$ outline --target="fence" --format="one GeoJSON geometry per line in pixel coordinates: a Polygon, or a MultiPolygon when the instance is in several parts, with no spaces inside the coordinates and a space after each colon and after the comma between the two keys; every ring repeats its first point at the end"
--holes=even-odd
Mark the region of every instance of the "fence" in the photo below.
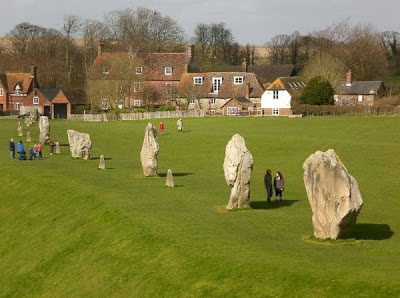
{"type": "Polygon", "coordinates": [[[141,113],[123,113],[115,114],[111,113],[93,114],[83,113],[85,114],[71,114],[69,120],[79,120],[87,122],[100,122],[114,120],[143,120],[148,119],[171,118],[176,118],[199,117],[205,117],[205,111],[189,110],[178,110],[176,111],[164,111],[141,113]]]}
{"type": "Polygon", "coordinates": [[[325,116],[346,115],[351,116],[374,115],[400,115],[400,106],[385,105],[363,106],[335,106],[323,105],[319,106],[311,105],[296,105],[293,109],[294,114],[301,114],[304,116],[325,116]]]}

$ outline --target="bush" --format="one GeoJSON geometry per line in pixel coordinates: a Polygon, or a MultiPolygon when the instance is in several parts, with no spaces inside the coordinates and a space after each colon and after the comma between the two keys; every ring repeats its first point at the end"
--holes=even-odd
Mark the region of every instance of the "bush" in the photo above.
{"type": "Polygon", "coordinates": [[[174,111],[175,109],[175,107],[169,104],[165,104],[167,105],[161,105],[158,110],[159,111],[174,111]]]}
{"type": "Polygon", "coordinates": [[[149,111],[144,108],[138,108],[134,110],[134,113],[145,113],[149,111]]]}
{"type": "Polygon", "coordinates": [[[326,78],[319,76],[313,78],[309,81],[304,89],[303,93],[301,97],[301,101],[306,104],[313,105],[334,105],[334,91],[330,83],[326,78]]]}

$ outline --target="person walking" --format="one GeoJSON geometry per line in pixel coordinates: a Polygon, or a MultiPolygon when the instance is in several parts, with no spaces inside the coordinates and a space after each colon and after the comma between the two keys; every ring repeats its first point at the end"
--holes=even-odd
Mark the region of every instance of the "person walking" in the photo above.
{"type": "Polygon", "coordinates": [[[266,173],[264,176],[264,184],[267,191],[267,202],[270,202],[273,194],[272,181],[272,177],[271,170],[267,168],[266,173]]]}
{"type": "Polygon", "coordinates": [[[177,122],[177,126],[178,132],[182,132],[183,130],[183,122],[182,118],[179,118],[177,122]]]}
{"type": "Polygon", "coordinates": [[[20,140],[17,145],[18,160],[22,160],[22,158],[24,151],[24,147],[22,141],[20,140]]]}
{"type": "Polygon", "coordinates": [[[42,154],[42,144],[39,142],[37,146],[37,156],[38,158],[42,158],[43,157],[42,154]]]}
{"type": "Polygon", "coordinates": [[[282,202],[282,193],[284,189],[284,179],[282,173],[279,171],[278,171],[275,176],[274,180],[275,198],[275,202],[278,202],[278,197],[280,202],[281,200],[282,202]]]}
{"type": "Polygon", "coordinates": [[[161,135],[162,135],[163,132],[165,128],[163,122],[160,122],[158,126],[158,129],[161,135]]]}
{"type": "Polygon", "coordinates": [[[54,149],[56,145],[54,141],[50,141],[49,146],[50,144],[50,155],[53,155],[54,149]]]}
{"type": "Polygon", "coordinates": [[[15,145],[14,140],[12,137],[9,142],[9,148],[10,158],[14,159],[15,157],[15,145]]]}

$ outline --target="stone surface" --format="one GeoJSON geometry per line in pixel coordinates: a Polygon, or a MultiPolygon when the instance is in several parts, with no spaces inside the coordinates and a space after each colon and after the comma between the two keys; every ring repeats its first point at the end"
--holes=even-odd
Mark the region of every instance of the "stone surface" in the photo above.
{"type": "Polygon", "coordinates": [[[183,130],[183,121],[181,117],[179,120],[178,118],[177,125],[178,132],[182,132],[183,130]]]}
{"type": "Polygon", "coordinates": [[[105,159],[103,153],[101,156],[100,154],[99,165],[99,169],[105,169],[105,159]]]}
{"type": "Polygon", "coordinates": [[[55,148],[55,152],[56,154],[60,154],[60,147],[59,142],[54,143],[56,144],[55,148]]]}
{"type": "Polygon", "coordinates": [[[71,130],[67,130],[68,139],[71,153],[72,157],[77,158],[81,158],[86,160],[89,159],[91,150],[92,144],[89,133],[82,133],[77,131],[71,130]]]}
{"type": "Polygon", "coordinates": [[[29,114],[29,119],[31,124],[33,123],[31,122],[37,121],[39,119],[40,113],[39,115],[39,110],[36,108],[35,108],[31,110],[29,114]]]}
{"type": "Polygon", "coordinates": [[[225,209],[242,208],[248,208],[250,199],[250,181],[253,163],[253,159],[251,154],[246,147],[244,138],[237,134],[235,134],[229,142],[226,147],[224,164],[223,165],[226,183],[232,188],[229,201],[225,209]]]}
{"type": "Polygon", "coordinates": [[[158,162],[157,157],[159,150],[159,146],[158,142],[157,133],[154,126],[149,122],[145,129],[144,139],[140,155],[141,162],[144,176],[153,176],[157,175],[158,166],[158,162]]]}
{"type": "Polygon", "coordinates": [[[49,142],[50,136],[50,127],[49,120],[47,116],[41,116],[39,120],[39,141],[41,144],[45,144],[49,142]]]}
{"type": "Polygon", "coordinates": [[[31,142],[31,138],[29,130],[26,134],[26,140],[27,142],[31,142]]]}
{"type": "Polygon", "coordinates": [[[166,180],[166,184],[165,185],[169,187],[174,187],[174,183],[172,171],[171,169],[168,169],[167,174],[166,180]]]}
{"type": "Polygon", "coordinates": [[[335,239],[348,237],[359,213],[363,204],[363,202],[357,181],[351,176],[333,149],[331,149],[326,152],[318,151],[307,158],[303,165],[304,173],[304,182],[312,212],[312,220],[315,237],[322,239],[335,239]]]}
{"type": "Polygon", "coordinates": [[[18,124],[18,136],[21,137],[23,136],[22,128],[20,122],[18,124]]]}

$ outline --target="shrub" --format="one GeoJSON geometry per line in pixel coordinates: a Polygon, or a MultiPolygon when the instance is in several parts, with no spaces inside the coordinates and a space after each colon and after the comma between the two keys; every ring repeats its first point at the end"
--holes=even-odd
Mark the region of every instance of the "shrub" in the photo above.
{"type": "Polygon", "coordinates": [[[134,110],[134,113],[145,113],[149,111],[144,108],[138,108],[134,110]]]}
{"type": "Polygon", "coordinates": [[[334,105],[334,91],[329,81],[325,78],[320,76],[316,76],[309,81],[304,89],[303,93],[301,97],[301,101],[306,104],[315,105],[334,105]]]}
{"type": "Polygon", "coordinates": [[[159,111],[174,111],[175,109],[175,107],[169,104],[165,104],[167,105],[161,105],[158,110],[159,111]]]}

